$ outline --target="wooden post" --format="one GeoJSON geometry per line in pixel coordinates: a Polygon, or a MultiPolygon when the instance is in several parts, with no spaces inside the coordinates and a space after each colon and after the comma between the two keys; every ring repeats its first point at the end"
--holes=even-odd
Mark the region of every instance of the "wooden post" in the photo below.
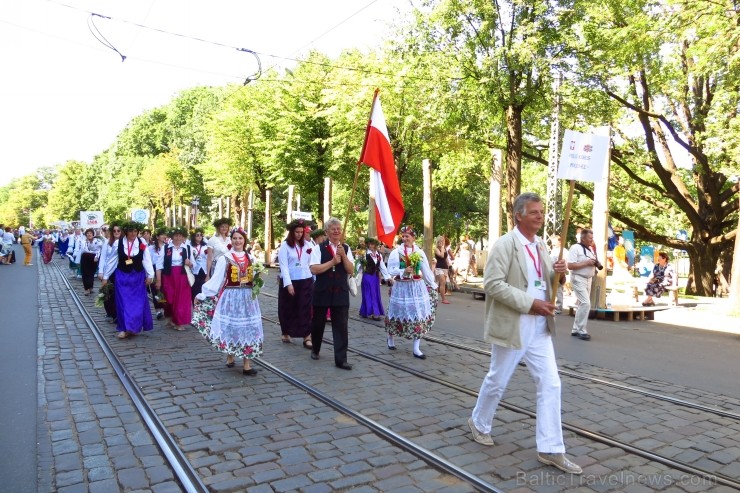
{"type": "Polygon", "coordinates": [[[301,211],[301,196],[300,194],[296,194],[296,206],[295,210],[297,211],[301,211]]]}
{"type": "Polygon", "coordinates": [[[502,165],[502,150],[493,148],[491,150],[491,175],[489,183],[489,202],[488,243],[487,248],[490,249],[495,242],[501,235],[501,218],[502,220],[501,197],[502,165]]]}
{"type": "Polygon", "coordinates": [[[218,199],[218,214],[219,218],[220,218],[224,217],[223,212],[223,199],[224,198],[220,197],[218,199]]]}
{"type": "Polygon", "coordinates": [[[231,196],[230,196],[226,198],[226,216],[224,217],[227,217],[231,219],[231,196]]]}
{"type": "Polygon", "coordinates": [[[247,226],[247,233],[250,238],[252,237],[253,221],[254,194],[254,191],[250,189],[249,194],[248,203],[247,226]]]}
{"type": "Polygon", "coordinates": [[[286,213],[286,224],[291,222],[292,220],[293,205],[294,197],[295,185],[289,185],[288,188],[287,210],[286,213]]]}
{"type": "Polygon", "coordinates": [[[191,219],[190,210],[191,208],[187,206],[183,206],[184,218],[184,223],[183,223],[186,228],[186,229],[190,229],[191,219]]]}
{"type": "MultiPolygon", "coordinates": [[[[607,156],[606,169],[603,180],[594,183],[594,195],[592,215],[592,224],[594,243],[598,259],[604,267],[593,279],[591,289],[591,298],[592,308],[606,308],[606,297],[607,263],[606,259],[608,232],[608,224],[609,216],[608,211],[611,145],[607,156]]],[[[605,135],[611,138],[611,127],[598,127],[594,133],[598,135],[605,135]]]]}
{"type": "Polygon", "coordinates": [[[323,213],[322,228],[324,222],[328,220],[331,216],[332,204],[332,179],[329,177],[325,177],[324,182],[324,208],[323,213]]]}
{"type": "Polygon", "coordinates": [[[377,238],[378,236],[376,218],[375,190],[375,173],[369,173],[369,192],[368,215],[368,224],[367,233],[369,237],[377,238]]]}
{"type": "Polygon", "coordinates": [[[433,259],[434,238],[432,200],[432,188],[431,165],[429,159],[424,159],[422,163],[423,167],[423,196],[424,232],[423,249],[426,254],[428,259],[433,259]]]}
{"type": "Polygon", "coordinates": [[[271,260],[272,240],[271,210],[271,190],[267,189],[265,193],[265,228],[264,235],[265,233],[264,241],[265,265],[270,265],[271,260]]]}

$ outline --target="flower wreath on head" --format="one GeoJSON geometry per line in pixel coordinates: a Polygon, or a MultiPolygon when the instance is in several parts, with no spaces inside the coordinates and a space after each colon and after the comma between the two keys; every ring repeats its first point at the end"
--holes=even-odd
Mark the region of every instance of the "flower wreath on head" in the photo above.
{"type": "Polygon", "coordinates": [[[409,225],[406,225],[400,228],[400,234],[408,234],[413,236],[416,237],[416,232],[413,227],[409,225]]]}

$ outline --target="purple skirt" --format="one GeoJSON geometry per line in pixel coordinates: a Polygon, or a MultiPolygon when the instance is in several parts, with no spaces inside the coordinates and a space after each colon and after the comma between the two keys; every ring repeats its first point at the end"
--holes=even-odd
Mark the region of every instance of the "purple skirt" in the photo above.
{"type": "Polygon", "coordinates": [[[382,303],[380,288],[380,279],[379,275],[371,275],[363,274],[361,284],[362,301],[359,313],[361,317],[380,316],[384,316],[385,314],[382,303]]]}
{"type": "Polygon", "coordinates": [[[312,303],[313,279],[292,280],[292,284],[296,293],[292,297],[286,288],[282,287],[282,282],[279,283],[278,304],[278,313],[281,330],[281,334],[293,337],[300,337],[304,338],[311,335],[312,303]]]}
{"type": "Polygon", "coordinates": [[[146,271],[126,273],[118,269],[115,273],[115,295],[117,318],[117,330],[136,334],[153,329],[153,321],[147,293],[146,278],[146,271]]]}

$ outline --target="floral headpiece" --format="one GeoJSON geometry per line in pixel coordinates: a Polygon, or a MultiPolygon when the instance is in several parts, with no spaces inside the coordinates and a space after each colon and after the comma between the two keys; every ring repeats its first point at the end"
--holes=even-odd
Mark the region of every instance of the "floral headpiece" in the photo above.
{"type": "Polygon", "coordinates": [[[412,226],[406,225],[407,226],[403,226],[400,230],[400,234],[408,234],[413,236],[416,237],[416,233],[412,226]]]}
{"type": "Polygon", "coordinates": [[[175,236],[177,234],[184,236],[182,237],[187,237],[187,233],[185,229],[180,227],[175,227],[170,230],[168,236],[171,238],[175,236]]]}
{"type": "Polygon", "coordinates": [[[310,223],[307,221],[301,218],[297,219],[296,219],[289,223],[286,227],[289,231],[293,231],[295,229],[299,227],[307,228],[310,227],[310,223]]]}
{"type": "Polygon", "coordinates": [[[218,228],[222,225],[227,224],[225,225],[231,226],[233,221],[229,218],[223,217],[218,219],[213,222],[213,226],[218,230],[218,228]]]}
{"type": "Polygon", "coordinates": [[[230,238],[234,233],[240,233],[247,241],[248,237],[248,236],[245,230],[241,227],[235,227],[233,228],[232,228],[229,234],[230,238]]]}

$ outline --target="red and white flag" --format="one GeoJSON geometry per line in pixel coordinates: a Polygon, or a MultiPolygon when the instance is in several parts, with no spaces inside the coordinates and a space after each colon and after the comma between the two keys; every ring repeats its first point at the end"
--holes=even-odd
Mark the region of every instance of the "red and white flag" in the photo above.
{"type": "Polygon", "coordinates": [[[379,240],[392,247],[394,238],[404,214],[404,207],[384,115],[381,106],[376,90],[360,161],[370,167],[370,186],[374,192],[376,208],[375,213],[379,240]]]}

